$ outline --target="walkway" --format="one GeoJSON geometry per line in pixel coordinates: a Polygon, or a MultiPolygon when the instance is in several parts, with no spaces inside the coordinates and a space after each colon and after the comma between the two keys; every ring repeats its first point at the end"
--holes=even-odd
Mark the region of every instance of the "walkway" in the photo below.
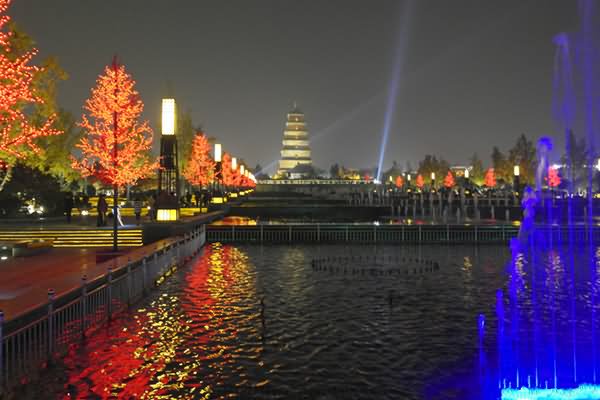
{"type": "Polygon", "coordinates": [[[5,320],[9,320],[47,301],[47,290],[52,287],[58,296],[81,285],[81,278],[85,273],[90,281],[106,273],[108,266],[116,266],[116,268],[126,265],[128,257],[134,260],[157,249],[164,247],[175,239],[166,239],[141,247],[125,250],[125,255],[107,262],[96,264],[96,249],[73,249],[55,248],[45,253],[30,257],[11,258],[5,261],[0,262],[0,310],[4,310],[5,320]]]}

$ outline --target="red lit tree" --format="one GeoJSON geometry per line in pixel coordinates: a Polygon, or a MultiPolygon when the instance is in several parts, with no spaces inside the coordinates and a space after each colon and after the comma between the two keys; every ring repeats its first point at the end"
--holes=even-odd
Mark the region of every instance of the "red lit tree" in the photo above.
{"type": "Polygon", "coordinates": [[[552,188],[558,187],[561,183],[561,179],[558,173],[557,169],[550,166],[548,169],[548,175],[546,179],[548,183],[548,185],[552,188]]]}
{"type": "Polygon", "coordinates": [[[455,180],[453,175],[451,171],[448,171],[448,172],[444,179],[444,183],[443,183],[446,188],[452,188],[454,185],[455,187],[455,180]]]}
{"type": "Polygon", "coordinates": [[[424,186],[424,180],[422,175],[420,174],[419,173],[416,179],[416,186],[420,189],[422,189],[424,186]]]}
{"type": "Polygon", "coordinates": [[[44,105],[44,101],[35,89],[35,77],[43,69],[29,64],[31,60],[37,53],[36,48],[30,51],[20,52],[11,45],[12,31],[6,31],[6,27],[11,18],[5,14],[11,0],[0,0],[0,46],[2,50],[0,54],[0,158],[9,166],[19,159],[23,158],[30,152],[37,153],[42,151],[36,143],[37,138],[60,134],[59,130],[53,128],[54,115],[38,124],[31,123],[25,111],[31,106],[44,105]]]}
{"type": "Polygon", "coordinates": [[[402,177],[402,176],[398,175],[395,181],[395,183],[396,187],[400,189],[404,185],[404,181],[402,177]]]}
{"type": "Polygon", "coordinates": [[[214,174],[215,164],[210,155],[211,147],[206,136],[202,133],[198,133],[194,138],[192,143],[192,147],[189,159],[183,172],[183,176],[193,185],[204,186],[212,182],[214,174]]]}
{"type": "Polygon", "coordinates": [[[489,168],[486,172],[484,179],[484,183],[487,187],[491,188],[496,186],[496,180],[495,175],[494,168],[489,168]]]}
{"type": "Polygon", "coordinates": [[[232,162],[230,154],[226,152],[222,154],[221,175],[221,183],[226,186],[231,186],[235,185],[234,173],[232,170],[232,162]]]}
{"type": "MultiPolygon", "coordinates": [[[[83,108],[89,113],[89,117],[84,114],[80,125],[87,133],[77,145],[82,154],[80,159],[72,158],[72,166],[81,172],[83,176],[93,176],[105,183],[113,186],[114,198],[114,211],[116,215],[118,200],[118,189],[124,185],[131,184],[155,172],[159,166],[158,160],[151,160],[149,155],[152,145],[152,131],[147,121],[137,122],[144,108],[138,93],[134,88],[135,83],[123,65],[119,65],[115,57],[111,66],[106,67],[103,74],[99,76],[90,96],[83,108]]],[[[117,250],[117,221],[114,217],[114,228],[113,249],[117,250]]]]}

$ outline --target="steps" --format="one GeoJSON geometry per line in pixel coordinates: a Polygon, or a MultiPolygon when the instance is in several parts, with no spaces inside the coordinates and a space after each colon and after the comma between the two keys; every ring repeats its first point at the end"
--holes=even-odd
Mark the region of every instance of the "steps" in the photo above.
{"type": "MultiPolygon", "coordinates": [[[[112,229],[102,229],[98,228],[90,229],[54,229],[50,228],[46,229],[16,228],[8,229],[0,228],[0,242],[10,242],[28,240],[49,240],[53,242],[53,247],[87,248],[92,247],[111,247],[113,240],[112,229]]],[[[143,245],[142,234],[142,229],[119,229],[118,236],[118,243],[119,247],[137,247],[143,245]]]]}

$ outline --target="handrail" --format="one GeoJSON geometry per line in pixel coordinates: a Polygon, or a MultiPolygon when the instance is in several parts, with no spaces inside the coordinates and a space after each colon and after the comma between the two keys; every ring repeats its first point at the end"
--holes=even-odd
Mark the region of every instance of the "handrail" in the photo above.
{"type": "Polygon", "coordinates": [[[69,345],[77,342],[106,321],[111,319],[115,312],[125,309],[145,294],[153,282],[161,277],[175,265],[180,265],[197,253],[206,240],[206,230],[204,225],[200,225],[182,238],[177,238],[167,245],[157,248],[153,252],[139,255],[135,260],[128,259],[126,263],[113,270],[114,262],[107,262],[108,273],[88,282],[86,277],[82,277],[82,285],[66,292],[55,299],[54,291],[50,288],[47,302],[35,307],[16,321],[9,321],[13,326],[8,332],[4,316],[0,309],[0,396],[23,377],[66,349],[69,345]],[[142,271],[142,284],[132,278],[142,271]],[[20,322],[21,326],[14,326],[20,322]]]}

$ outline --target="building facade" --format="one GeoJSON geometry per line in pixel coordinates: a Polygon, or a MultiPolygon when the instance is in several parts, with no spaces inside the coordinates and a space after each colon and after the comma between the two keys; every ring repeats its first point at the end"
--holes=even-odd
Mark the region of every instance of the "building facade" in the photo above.
{"type": "Polygon", "coordinates": [[[303,166],[312,167],[312,162],[308,134],[304,114],[294,105],[293,109],[287,114],[285,125],[283,141],[283,146],[281,152],[281,158],[279,162],[279,167],[277,175],[283,178],[289,177],[290,171],[299,166],[303,166]]]}

